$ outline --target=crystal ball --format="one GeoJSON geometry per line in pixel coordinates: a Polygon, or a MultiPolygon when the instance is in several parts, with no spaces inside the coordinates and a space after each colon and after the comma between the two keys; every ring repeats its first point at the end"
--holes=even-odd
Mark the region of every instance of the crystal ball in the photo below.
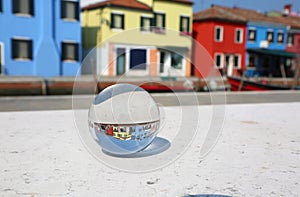
{"type": "Polygon", "coordinates": [[[149,93],[140,87],[132,84],[116,84],[106,88],[95,97],[90,107],[88,115],[89,115],[88,120],[89,129],[92,135],[104,152],[116,155],[128,155],[136,153],[144,149],[151,144],[158,132],[160,124],[160,115],[158,106],[149,93]]]}

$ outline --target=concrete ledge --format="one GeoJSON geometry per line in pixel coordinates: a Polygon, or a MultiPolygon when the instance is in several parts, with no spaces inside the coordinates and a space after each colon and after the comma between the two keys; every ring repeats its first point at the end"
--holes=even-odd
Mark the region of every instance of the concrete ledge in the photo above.
{"type": "MultiPolygon", "coordinates": [[[[195,97],[197,100],[197,105],[208,105],[212,104],[211,99],[221,101],[213,104],[232,104],[267,103],[297,102],[300,102],[300,91],[273,91],[271,92],[224,92],[202,93],[177,93],[180,97],[182,101],[181,105],[177,99],[175,94],[166,93],[158,94],[151,94],[157,103],[159,103],[164,106],[192,105],[196,104],[195,103],[195,97]],[[223,100],[225,95],[226,101],[223,100]]],[[[68,95],[69,96],[37,96],[31,97],[27,96],[17,97],[0,97],[0,111],[12,111],[35,110],[57,110],[72,109],[72,96],[68,95]]],[[[77,108],[86,109],[88,108],[91,102],[91,96],[85,95],[75,95],[76,100],[77,108]]]]}
{"type": "MultiPolygon", "coordinates": [[[[31,196],[173,196],[211,196],[207,194],[231,196],[299,196],[300,192],[299,182],[300,168],[300,134],[299,130],[300,108],[300,103],[278,103],[276,104],[230,105],[226,107],[225,119],[222,132],[217,144],[205,158],[201,157],[201,132],[205,132],[209,128],[210,106],[198,106],[200,117],[202,121],[199,125],[199,132],[185,153],[173,163],[159,170],[146,173],[128,173],[112,169],[91,156],[81,141],[74,123],[74,114],[71,110],[61,111],[0,112],[0,196],[26,197],[31,196]]],[[[165,129],[166,137],[172,134],[180,120],[180,107],[165,107],[167,119],[165,129]]],[[[170,142],[174,147],[174,143],[169,137],[170,142]]],[[[187,110],[192,108],[186,106],[187,110]]]]}

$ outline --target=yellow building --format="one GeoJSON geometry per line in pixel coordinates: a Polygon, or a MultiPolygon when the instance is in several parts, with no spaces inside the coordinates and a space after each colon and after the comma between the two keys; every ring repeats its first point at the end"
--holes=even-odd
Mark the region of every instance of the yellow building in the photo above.
{"type": "MultiPolygon", "coordinates": [[[[141,76],[145,75],[156,76],[190,76],[191,72],[191,65],[190,60],[192,40],[191,38],[192,24],[192,2],[188,0],[109,0],[87,6],[82,8],[81,18],[82,18],[83,47],[86,54],[93,48],[96,59],[96,71],[98,75],[105,75],[109,76],[122,75],[136,75],[141,76]]],[[[82,71],[87,73],[91,71],[82,71]]]]}

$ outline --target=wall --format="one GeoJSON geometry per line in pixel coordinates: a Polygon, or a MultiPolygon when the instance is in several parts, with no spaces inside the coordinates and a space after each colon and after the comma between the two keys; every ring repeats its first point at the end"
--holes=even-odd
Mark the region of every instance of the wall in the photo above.
{"type": "Polygon", "coordinates": [[[294,33],[294,44],[291,46],[287,45],[286,48],[286,49],[288,52],[292,52],[295,53],[300,54],[300,30],[298,33],[294,33]]]}
{"type": "Polygon", "coordinates": [[[285,50],[286,46],[287,35],[287,31],[286,27],[273,24],[259,23],[250,22],[247,26],[247,32],[248,34],[248,30],[252,28],[256,29],[256,41],[254,42],[248,41],[247,39],[246,48],[260,48],[260,42],[266,40],[266,32],[269,30],[273,30],[274,32],[274,41],[273,43],[269,43],[269,45],[267,48],[267,49],[278,50],[285,50]],[[280,31],[284,33],[284,39],[283,43],[277,43],[277,33],[280,31]]]}
{"type": "Polygon", "coordinates": [[[61,41],[73,41],[79,43],[79,55],[81,53],[81,37],[80,22],[68,22],[60,20],[60,0],[44,0],[42,1],[34,0],[34,16],[19,16],[12,13],[12,1],[2,1],[3,5],[3,11],[0,15],[0,23],[1,27],[0,42],[3,42],[4,46],[4,54],[5,58],[4,67],[4,75],[23,75],[28,76],[32,75],[46,77],[66,75],[76,75],[77,71],[80,67],[81,56],[79,56],[79,62],[71,62],[69,63],[61,62],[61,41]],[[12,59],[12,38],[27,38],[32,40],[33,47],[32,48],[32,60],[17,60],[12,59]]]}
{"type": "MultiPolygon", "coordinates": [[[[227,22],[205,21],[195,21],[193,24],[193,36],[197,43],[196,45],[194,42],[193,51],[193,60],[195,65],[194,72],[196,76],[201,77],[207,77],[211,75],[215,70],[214,59],[215,53],[228,54],[241,54],[241,68],[244,68],[245,64],[246,26],[245,24],[240,24],[227,22]],[[216,26],[223,26],[223,42],[216,42],[214,35],[216,26]],[[238,27],[243,30],[243,42],[239,44],[240,43],[235,43],[235,31],[238,27]],[[210,56],[206,59],[207,54],[210,56]]],[[[237,74],[235,67],[233,73],[237,74]]]]}

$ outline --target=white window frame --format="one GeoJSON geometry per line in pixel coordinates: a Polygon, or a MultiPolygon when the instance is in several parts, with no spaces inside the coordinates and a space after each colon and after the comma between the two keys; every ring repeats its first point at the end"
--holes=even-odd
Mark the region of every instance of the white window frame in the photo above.
{"type": "Polygon", "coordinates": [[[157,70],[157,75],[160,76],[185,76],[186,70],[186,56],[181,54],[183,58],[182,61],[182,67],[181,69],[177,69],[171,66],[171,57],[172,53],[177,53],[166,49],[160,49],[159,51],[158,49],[157,55],[158,59],[156,60],[158,61],[157,64],[158,65],[157,70]],[[160,64],[161,52],[165,52],[166,54],[167,62],[164,63],[166,63],[164,66],[164,72],[160,72],[160,64]]]}
{"type": "Polygon", "coordinates": [[[235,31],[235,43],[240,44],[244,43],[243,42],[243,37],[244,33],[242,28],[236,28],[235,31]],[[238,31],[240,31],[240,35],[239,42],[237,39],[238,31]]]}
{"type": "Polygon", "coordinates": [[[1,59],[0,66],[2,67],[1,70],[1,71],[0,75],[4,75],[4,70],[5,66],[4,68],[5,61],[4,57],[5,58],[4,52],[5,54],[4,47],[4,43],[2,42],[0,42],[1,54],[0,53],[1,59]]]}
{"type": "Polygon", "coordinates": [[[215,26],[214,37],[215,42],[223,42],[224,38],[224,27],[222,26],[215,26]],[[220,39],[217,39],[217,29],[220,29],[220,39]]]}
{"type": "Polygon", "coordinates": [[[242,58],[241,54],[234,54],[234,59],[233,63],[234,63],[233,67],[237,69],[240,69],[241,67],[241,56],[242,58]],[[235,65],[235,57],[238,57],[238,66],[235,65]]]}
{"type": "Polygon", "coordinates": [[[224,67],[224,55],[225,54],[221,53],[218,52],[214,54],[214,56],[215,68],[216,68],[220,69],[224,67]],[[217,56],[220,56],[220,64],[222,65],[218,66],[217,63],[216,59],[217,61],[217,56]]]}

